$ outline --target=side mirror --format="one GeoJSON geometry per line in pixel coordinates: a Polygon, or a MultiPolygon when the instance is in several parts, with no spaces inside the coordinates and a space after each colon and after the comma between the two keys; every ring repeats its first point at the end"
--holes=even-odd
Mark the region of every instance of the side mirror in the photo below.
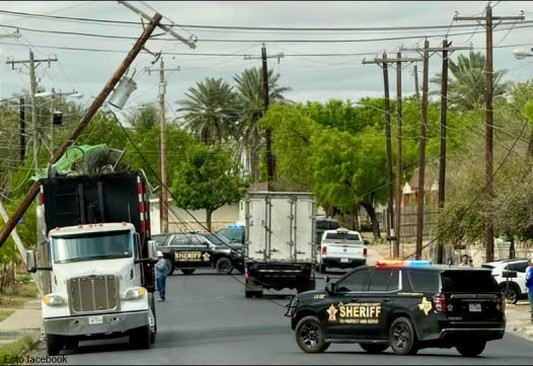
{"type": "Polygon", "coordinates": [[[325,279],[325,283],[329,283],[331,279],[329,276],[330,275],[327,275],[323,278],[325,279]]]}
{"type": "Polygon", "coordinates": [[[325,287],[325,291],[329,294],[331,295],[332,294],[335,292],[335,288],[334,283],[328,282],[325,287]]]}
{"type": "Polygon", "coordinates": [[[35,273],[37,270],[35,255],[34,251],[32,250],[28,250],[26,253],[26,259],[27,267],[27,271],[31,273],[35,273]]]}
{"type": "Polygon", "coordinates": [[[158,248],[157,243],[155,240],[150,240],[148,241],[149,257],[152,259],[157,260],[157,252],[158,248]]]}

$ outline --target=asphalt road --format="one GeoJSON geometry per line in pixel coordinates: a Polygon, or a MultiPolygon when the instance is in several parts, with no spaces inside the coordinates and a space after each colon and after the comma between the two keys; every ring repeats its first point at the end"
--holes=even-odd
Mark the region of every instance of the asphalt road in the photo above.
{"type": "MultiPolygon", "coordinates": [[[[67,356],[68,364],[102,365],[121,364],[135,365],[177,364],[238,364],[242,365],[261,364],[313,365],[372,364],[408,364],[455,365],[459,364],[482,365],[494,364],[533,365],[533,343],[508,333],[502,340],[490,342],[481,357],[469,359],[461,357],[455,349],[423,349],[415,356],[396,356],[389,350],[379,355],[368,355],[357,345],[344,344],[340,345],[334,344],[323,354],[305,354],[297,347],[289,318],[284,316],[285,306],[294,292],[289,290],[281,292],[267,291],[262,299],[245,299],[241,275],[229,276],[219,275],[207,270],[188,276],[175,274],[169,278],[167,285],[167,303],[157,303],[158,331],[156,342],[150,350],[136,350],[131,348],[126,337],[113,340],[82,342],[76,351],[63,351],[67,356]]],[[[317,286],[322,287],[324,282],[320,279],[317,286]]]]}

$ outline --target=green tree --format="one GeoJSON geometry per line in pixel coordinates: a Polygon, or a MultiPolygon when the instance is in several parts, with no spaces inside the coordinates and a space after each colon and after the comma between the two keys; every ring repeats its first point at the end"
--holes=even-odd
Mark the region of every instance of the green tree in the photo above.
{"type": "Polygon", "coordinates": [[[177,110],[180,112],[185,112],[184,117],[185,127],[201,139],[205,144],[211,144],[224,141],[234,133],[236,113],[235,114],[236,98],[233,87],[221,79],[207,78],[205,80],[197,83],[195,87],[191,87],[185,95],[186,98],[177,102],[181,107],[177,110]]]}
{"type": "Polygon", "coordinates": [[[185,156],[178,167],[173,180],[172,189],[177,206],[182,208],[195,210],[202,209],[206,210],[207,229],[211,231],[211,218],[214,211],[225,204],[238,202],[244,195],[246,187],[246,182],[241,176],[239,167],[233,160],[230,152],[218,145],[207,146],[202,143],[198,143],[187,147],[185,156]]]}
{"type": "Polygon", "coordinates": [[[130,125],[134,128],[138,128],[149,129],[159,125],[160,121],[158,108],[153,104],[146,104],[139,108],[135,108],[132,112],[131,110],[127,118],[130,125]]]}
{"type": "MultiPolygon", "coordinates": [[[[237,111],[239,118],[237,129],[236,140],[242,143],[245,149],[247,158],[247,166],[254,180],[259,180],[259,161],[260,151],[263,146],[263,141],[262,134],[260,130],[259,121],[264,114],[264,100],[262,74],[260,68],[250,68],[245,70],[240,74],[235,76],[237,95],[237,111]]],[[[288,102],[283,95],[291,88],[279,86],[278,82],[281,75],[275,74],[271,68],[268,72],[269,100],[270,104],[288,102]]]]}
{"type": "MultiPolygon", "coordinates": [[[[486,85],[485,65],[486,59],[484,55],[480,52],[469,51],[468,57],[462,54],[458,56],[457,61],[449,60],[449,67],[451,77],[448,82],[448,97],[450,106],[455,106],[464,110],[471,110],[483,104],[485,99],[486,85]]],[[[493,72],[493,95],[498,95],[503,94],[508,91],[510,87],[510,83],[503,83],[501,80],[506,71],[504,70],[499,70],[493,72]]],[[[438,73],[436,77],[431,79],[431,82],[441,85],[442,75],[438,73]]]]}

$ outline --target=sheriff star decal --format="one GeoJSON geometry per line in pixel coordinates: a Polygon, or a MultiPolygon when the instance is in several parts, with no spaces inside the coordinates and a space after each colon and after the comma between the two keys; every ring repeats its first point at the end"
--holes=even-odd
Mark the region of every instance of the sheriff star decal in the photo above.
{"type": "Polygon", "coordinates": [[[422,303],[418,304],[419,309],[424,312],[426,316],[427,316],[432,309],[432,303],[429,301],[424,297],[423,297],[421,302],[422,303]]]}
{"type": "Polygon", "coordinates": [[[210,257],[210,254],[207,252],[206,251],[203,255],[204,261],[209,261],[210,257]]]}
{"type": "Polygon", "coordinates": [[[336,321],[336,315],[338,311],[333,304],[328,308],[327,312],[329,315],[329,321],[336,321]]]}

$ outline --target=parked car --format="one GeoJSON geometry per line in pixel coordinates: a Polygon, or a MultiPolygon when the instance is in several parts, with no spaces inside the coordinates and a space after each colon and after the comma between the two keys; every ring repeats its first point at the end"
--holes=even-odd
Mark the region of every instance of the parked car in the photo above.
{"type": "Polygon", "coordinates": [[[366,264],[367,256],[367,249],[366,245],[367,241],[364,240],[359,232],[348,230],[344,228],[340,228],[335,230],[325,230],[321,239],[320,250],[318,254],[317,265],[320,273],[325,273],[327,267],[346,268],[354,268],[358,266],[366,264]]]}
{"type": "Polygon", "coordinates": [[[172,275],[177,268],[185,274],[193,274],[197,269],[204,268],[215,268],[219,274],[230,274],[234,268],[242,272],[243,270],[243,260],[242,249],[239,244],[233,243],[228,239],[222,235],[216,235],[207,231],[195,231],[197,232],[177,233],[170,233],[163,243],[157,246],[167,261],[168,267],[168,274],[172,275]]]}
{"type": "Polygon", "coordinates": [[[527,288],[525,285],[526,270],[528,266],[527,259],[519,258],[521,259],[509,259],[491,262],[483,264],[482,267],[487,268],[492,270],[492,274],[498,283],[508,302],[515,304],[518,300],[527,298],[527,288]]]}

